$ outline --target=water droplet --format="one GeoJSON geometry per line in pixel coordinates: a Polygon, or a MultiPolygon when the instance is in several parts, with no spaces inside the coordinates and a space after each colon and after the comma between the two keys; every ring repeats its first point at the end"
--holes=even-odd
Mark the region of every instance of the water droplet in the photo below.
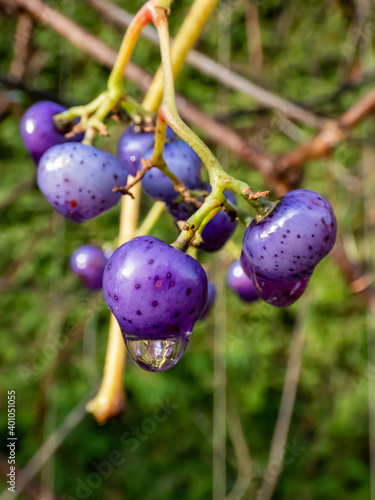
{"type": "Polygon", "coordinates": [[[166,339],[154,339],[136,338],[133,336],[127,336],[125,332],[124,338],[128,353],[131,358],[138,366],[147,371],[156,372],[160,372],[165,371],[175,366],[185,352],[189,339],[188,335],[182,336],[170,337],[166,339]]]}

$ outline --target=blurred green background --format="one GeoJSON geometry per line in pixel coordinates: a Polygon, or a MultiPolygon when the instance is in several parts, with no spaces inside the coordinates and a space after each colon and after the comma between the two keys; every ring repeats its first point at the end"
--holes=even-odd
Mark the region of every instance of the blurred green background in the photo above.
{"type": "MultiPolygon", "coordinates": [[[[195,500],[212,498],[215,482],[222,480],[213,474],[213,428],[226,431],[226,493],[233,489],[239,473],[236,438],[251,451],[252,469],[246,492],[231,499],[252,498],[265,473],[274,426],[278,411],[293,328],[298,316],[305,333],[300,381],[288,439],[289,451],[273,499],[337,499],[362,500],[370,498],[368,380],[367,332],[370,328],[364,299],[352,293],[330,257],[317,267],[304,299],[288,309],[276,309],[264,303],[244,304],[225,287],[225,271],[240,250],[243,228],[237,227],[232,246],[216,255],[198,255],[219,289],[218,306],[205,322],[197,324],[186,354],[173,370],[159,374],[145,373],[129,361],[124,379],[128,404],[124,415],[100,427],[89,413],[73,429],[35,478],[58,498],[195,500]],[[93,475],[100,463],[108,460],[115,449],[121,462],[96,482],[93,475]],[[157,423],[154,416],[158,408],[167,404],[166,419],[157,423]],[[227,393],[227,423],[220,412],[220,399],[227,393]],[[239,437],[238,415],[244,435],[239,437]],[[214,405],[215,389],[219,404],[214,405]],[[225,344],[225,357],[219,353],[225,344]]],[[[18,124],[24,110],[34,102],[30,92],[9,88],[2,83],[1,94],[0,139],[1,171],[0,198],[0,283],[1,443],[7,442],[6,410],[7,390],[17,390],[17,466],[22,468],[77,404],[93,395],[100,382],[106,348],[109,314],[100,292],[93,297],[68,270],[70,252],[85,243],[103,244],[116,238],[120,207],[82,225],[66,221],[56,214],[35,186],[24,187],[36,170],[21,141],[18,124]]],[[[230,65],[235,71],[282,96],[329,117],[337,117],[371,87],[365,72],[371,69],[371,18],[361,17],[355,2],[332,0],[261,0],[258,5],[243,1],[221,2],[204,29],[197,48],[217,61],[219,44],[231,40],[230,65]],[[261,32],[261,50],[248,41],[257,26],[261,32]],[[345,82],[348,88],[338,96],[334,94],[345,82]]],[[[372,123],[361,126],[329,159],[306,164],[304,186],[320,192],[332,202],[351,258],[366,260],[366,203],[362,191],[373,192],[373,175],[364,179],[361,160],[364,139],[372,156],[372,123]]],[[[239,93],[225,90],[212,79],[187,66],[176,82],[178,92],[209,114],[217,116],[262,149],[278,153],[290,150],[315,131],[299,124],[282,132],[273,112],[260,112],[257,102],[239,93]]],[[[33,32],[33,65],[23,84],[71,104],[88,102],[104,89],[109,72],[48,28],[36,22],[33,32]]],[[[61,0],[49,4],[84,26],[113,48],[118,48],[123,34],[83,1],[61,0]]],[[[259,174],[232,154],[209,143],[226,168],[257,189],[267,188],[259,174]]],[[[12,59],[16,18],[0,16],[0,76],[7,79],[12,59]]],[[[159,66],[158,48],[141,38],[132,60],[151,73],[159,66]]],[[[177,236],[170,217],[164,213],[152,234],[170,243],[177,236]]],[[[171,32],[176,34],[191,1],[174,1],[171,17],[171,32]]],[[[99,143],[113,153],[124,125],[110,125],[110,138],[99,143]]],[[[143,2],[118,0],[118,4],[133,14],[143,2]]],[[[140,100],[140,89],[125,81],[126,90],[140,100]]],[[[142,198],[141,217],[151,208],[150,200],[142,198]]],[[[30,492],[19,495],[29,499],[30,492]]]]}

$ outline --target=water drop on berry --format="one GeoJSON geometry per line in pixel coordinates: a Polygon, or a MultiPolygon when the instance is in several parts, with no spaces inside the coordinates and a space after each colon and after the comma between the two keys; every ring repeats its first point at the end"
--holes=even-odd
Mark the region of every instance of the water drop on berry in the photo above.
{"type": "Polygon", "coordinates": [[[168,370],[176,365],[184,353],[188,344],[189,336],[182,336],[170,337],[166,339],[146,339],[124,334],[125,344],[130,357],[139,367],[147,371],[154,372],[162,372],[168,370]]]}

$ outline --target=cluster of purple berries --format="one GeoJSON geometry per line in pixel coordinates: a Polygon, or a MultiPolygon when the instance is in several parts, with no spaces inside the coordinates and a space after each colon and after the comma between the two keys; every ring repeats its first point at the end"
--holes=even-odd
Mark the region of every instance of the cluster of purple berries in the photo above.
{"type": "MultiPolygon", "coordinates": [[[[119,247],[108,259],[100,248],[87,245],[76,250],[71,257],[71,268],[89,289],[102,288],[107,304],[117,320],[130,356],[141,367],[150,371],[164,371],[175,365],[184,353],[196,321],[207,316],[215,299],[215,287],[209,282],[202,266],[190,256],[154,237],[141,235],[119,247]]],[[[285,195],[270,213],[260,221],[253,221],[246,230],[243,242],[241,261],[236,261],[228,270],[228,284],[244,302],[252,302],[260,298],[272,305],[282,307],[291,305],[302,295],[316,266],[332,249],[336,236],[336,220],[331,205],[316,192],[299,189],[285,195]]],[[[79,223],[90,219],[117,204],[121,195],[112,191],[115,184],[125,185],[128,174],[135,176],[143,158],[148,159],[153,151],[154,134],[150,132],[143,133],[137,126],[130,125],[119,140],[117,157],[91,146],[80,143],[82,136],[76,136],[69,140],[54,126],[53,115],[65,109],[51,102],[39,102],[26,112],[20,125],[25,145],[38,165],[38,185],[47,199],[61,215],[79,223]]],[[[169,169],[190,189],[210,191],[210,187],[201,180],[201,161],[190,146],[177,138],[169,127],[163,156],[169,169]]],[[[166,202],[168,210],[175,220],[187,220],[197,209],[195,205],[180,200],[169,178],[155,167],[145,174],[142,183],[143,189],[149,197],[166,202]]],[[[219,250],[231,236],[236,227],[226,212],[220,212],[214,216],[204,228],[200,248],[209,252],[219,250]]],[[[235,197],[227,191],[226,196],[235,205],[235,197]]]]}

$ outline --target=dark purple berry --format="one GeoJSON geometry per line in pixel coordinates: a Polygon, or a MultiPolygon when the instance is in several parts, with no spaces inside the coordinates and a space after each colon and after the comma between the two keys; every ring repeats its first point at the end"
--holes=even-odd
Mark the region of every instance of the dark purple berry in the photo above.
{"type": "Polygon", "coordinates": [[[79,276],[83,284],[90,289],[100,289],[102,286],[103,274],[107,259],[102,249],[91,245],[84,245],[75,250],[72,254],[70,260],[70,265],[72,272],[79,276]]]}
{"type": "MultiPolygon", "coordinates": [[[[205,251],[210,252],[216,251],[222,248],[232,235],[237,226],[237,221],[232,221],[228,214],[224,210],[215,215],[206,225],[202,232],[202,237],[203,241],[198,248],[205,251]]],[[[181,220],[185,221],[196,212],[197,208],[194,204],[183,201],[179,203],[171,203],[167,205],[167,209],[175,219],[176,221],[181,220]]],[[[231,203],[235,205],[236,203],[235,197],[229,191],[225,191],[225,195],[231,203]]],[[[211,192],[211,186],[208,184],[204,184],[203,189],[211,192]]],[[[200,201],[204,202],[203,197],[200,201]]]]}
{"type": "Polygon", "coordinates": [[[243,253],[250,266],[255,269],[257,275],[272,281],[293,281],[309,276],[314,268],[331,250],[335,242],[337,229],[335,216],[332,208],[328,201],[315,192],[303,189],[299,189],[286,194],[272,212],[260,222],[253,221],[246,230],[243,242],[243,253]]]}
{"type": "MultiPolygon", "coordinates": [[[[118,148],[118,156],[130,175],[135,176],[138,170],[141,166],[141,160],[144,156],[144,153],[154,144],[155,132],[143,132],[139,126],[131,124],[126,129],[119,139],[118,148]]],[[[168,125],[166,133],[166,139],[171,140],[176,138],[176,135],[168,125]]]]}
{"type": "Polygon", "coordinates": [[[235,291],[238,296],[245,302],[253,302],[258,300],[258,294],[255,287],[253,281],[245,273],[243,269],[239,260],[236,260],[230,267],[228,271],[227,278],[228,284],[231,289],[235,291]]]}
{"type": "MultiPolygon", "coordinates": [[[[165,144],[163,153],[163,157],[168,167],[188,189],[202,189],[201,170],[201,162],[199,158],[192,148],[185,142],[181,140],[176,140],[165,144]]],[[[157,200],[161,200],[167,203],[171,203],[178,195],[174,188],[171,180],[158,169],[154,167],[145,174],[142,181],[142,186],[145,193],[150,197],[157,200]]],[[[151,147],[145,154],[145,159],[149,159],[154,151],[151,147]]]]}
{"type": "Polygon", "coordinates": [[[78,143],[69,143],[55,146],[46,152],[40,160],[38,168],[38,184],[41,191],[57,212],[67,218],[77,222],[81,222],[91,219],[117,204],[122,194],[111,192],[115,185],[126,185],[127,173],[118,158],[108,153],[91,146],[78,143]]]}
{"type": "Polygon", "coordinates": [[[195,323],[207,305],[207,276],[201,265],[191,257],[154,237],[142,236],[134,239],[118,248],[110,258],[105,269],[103,279],[103,293],[108,306],[115,316],[118,322],[130,355],[139,366],[150,371],[164,371],[175,365],[184,352],[195,323]]]}
{"type": "Polygon", "coordinates": [[[243,269],[252,281],[254,285],[256,292],[260,298],[271,305],[278,307],[288,307],[298,300],[304,292],[309,282],[311,275],[296,280],[281,282],[283,281],[274,281],[268,280],[258,275],[254,269],[249,264],[243,253],[241,254],[241,264],[243,269]]]}
{"type": "Polygon", "coordinates": [[[67,110],[63,106],[49,101],[41,101],[31,106],[24,114],[21,120],[20,128],[21,134],[25,147],[30,153],[36,165],[44,153],[53,146],[64,143],[73,142],[80,142],[83,138],[83,134],[78,134],[71,138],[67,139],[63,133],[54,126],[53,116],[67,110]]]}
{"type": "Polygon", "coordinates": [[[207,304],[202,314],[198,320],[202,320],[206,318],[209,314],[214,304],[216,296],[216,289],[214,285],[214,284],[209,281],[208,282],[208,295],[207,304]]]}
{"type": "Polygon", "coordinates": [[[260,298],[269,304],[278,307],[287,307],[291,305],[299,299],[306,289],[310,279],[310,277],[306,277],[299,280],[292,281],[281,283],[283,282],[273,282],[260,277],[255,274],[253,275],[260,298]]]}

